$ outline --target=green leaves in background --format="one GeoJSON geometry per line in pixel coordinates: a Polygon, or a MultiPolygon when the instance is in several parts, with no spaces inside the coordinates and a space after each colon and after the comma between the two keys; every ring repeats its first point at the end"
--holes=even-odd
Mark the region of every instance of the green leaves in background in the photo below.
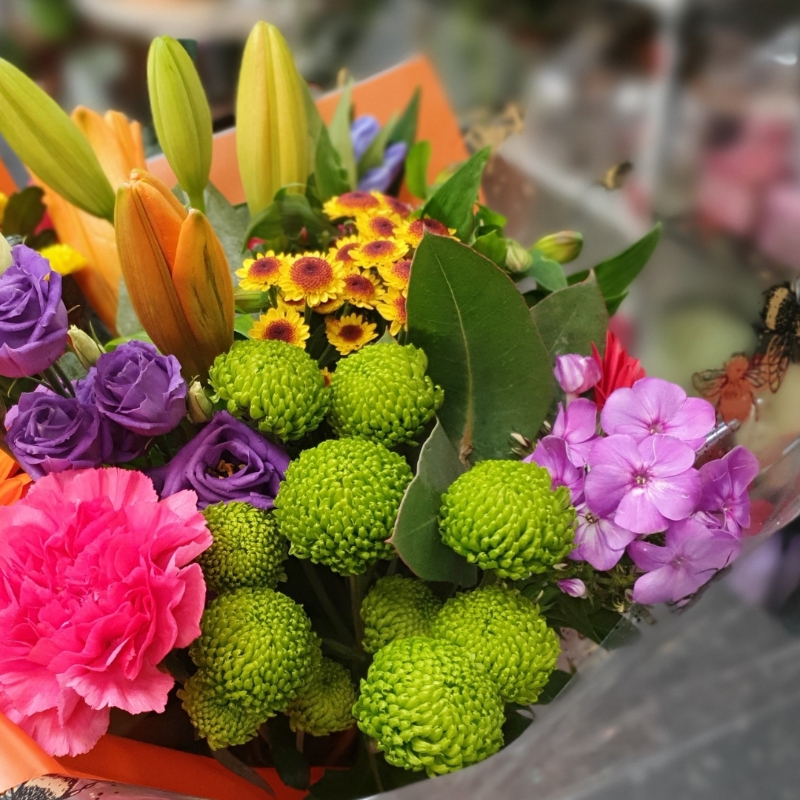
{"type": "MultiPolygon", "coordinates": [[[[246,246],[247,240],[246,236],[250,218],[249,212],[246,205],[236,207],[232,205],[216,187],[209,183],[205,189],[204,196],[207,217],[219,239],[227,258],[230,270],[232,274],[241,267],[242,253],[246,246]]],[[[234,274],[233,279],[236,286],[237,279],[234,274]]]]}
{"type": "Polygon", "coordinates": [[[567,287],[568,283],[562,265],[558,262],[545,256],[537,250],[533,249],[530,252],[533,259],[533,263],[528,273],[532,277],[536,280],[539,286],[549,291],[554,292],[567,287]]]}
{"type": "Polygon", "coordinates": [[[419,112],[421,97],[421,88],[417,86],[411,99],[394,126],[389,137],[387,144],[391,144],[404,142],[410,150],[416,141],[419,112]]]}
{"type": "Polygon", "coordinates": [[[411,193],[417,198],[425,199],[428,194],[427,173],[432,151],[430,141],[424,140],[413,145],[408,153],[405,164],[405,175],[406,185],[411,193]]]}
{"type": "Polygon", "coordinates": [[[335,229],[321,212],[312,208],[306,196],[286,193],[284,188],[275,196],[274,201],[252,219],[245,233],[244,239],[245,243],[254,237],[265,239],[269,248],[278,251],[288,250],[297,241],[302,233],[307,235],[321,247],[327,247],[336,233],[335,229]]]}
{"type": "Polygon", "coordinates": [[[546,297],[531,309],[531,313],[551,360],[558,354],[576,353],[586,356],[591,355],[591,342],[595,343],[601,353],[604,351],[609,316],[603,295],[592,273],[585,281],[554,292],[546,297]]]}
{"type": "Polygon", "coordinates": [[[424,580],[446,582],[466,587],[475,585],[477,578],[477,568],[442,542],[438,529],[438,516],[442,496],[447,489],[465,470],[452,443],[438,421],[432,433],[421,449],[416,475],[408,487],[400,507],[393,534],[390,541],[403,561],[416,575],[424,580]]]}
{"type": "Polygon", "coordinates": [[[429,216],[456,230],[456,235],[463,241],[468,241],[474,226],[474,216],[473,209],[478,199],[483,171],[489,159],[491,148],[486,147],[476,153],[467,161],[444,183],[436,191],[425,203],[422,210],[422,216],[429,216]]]}
{"type": "Polygon", "coordinates": [[[620,614],[605,608],[592,608],[591,602],[581,598],[575,598],[565,594],[560,594],[552,605],[543,612],[549,626],[557,628],[570,628],[600,645],[617,625],[621,623],[629,625],[620,614]]]}
{"type": "Polygon", "coordinates": [[[14,236],[20,236],[24,238],[31,236],[43,218],[46,210],[43,200],[43,190],[35,186],[31,186],[13,194],[9,198],[2,218],[3,230],[3,235],[7,237],[14,236]]]}
{"type": "Polygon", "coordinates": [[[506,263],[506,256],[508,248],[507,241],[494,230],[477,238],[473,244],[474,249],[489,259],[499,267],[503,268],[506,263]]]}
{"type": "Polygon", "coordinates": [[[429,363],[428,375],[445,390],[445,401],[439,413],[440,423],[464,464],[490,458],[506,458],[511,456],[510,434],[516,432],[534,440],[550,406],[553,390],[553,380],[550,360],[524,300],[511,280],[499,268],[470,248],[453,239],[427,234],[415,253],[408,295],[408,340],[426,352],[429,363]]]}
{"type": "Polygon", "coordinates": [[[341,98],[329,127],[330,139],[339,156],[341,164],[347,173],[349,185],[354,188],[357,184],[357,171],[350,131],[351,119],[351,104],[352,80],[343,87],[341,98]]]}
{"type": "Polygon", "coordinates": [[[342,165],[340,157],[333,145],[327,128],[323,125],[320,129],[317,141],[314,171],[319,199],[323,203],[332,197],[348,192],[351,188],[347,172],[342,165]]]}

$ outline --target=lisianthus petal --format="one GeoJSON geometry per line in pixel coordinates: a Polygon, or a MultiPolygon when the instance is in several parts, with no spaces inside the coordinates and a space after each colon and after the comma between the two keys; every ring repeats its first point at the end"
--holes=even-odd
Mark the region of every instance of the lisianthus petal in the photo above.
{"type": "Polygon", "coordinates": [[[647,483],[645,493],[650,503],[666,518],[673,521],[685,519],[694,511],[701,493],[701,486],[699,473],[692,468],[683,473],[662,479],[658,478],[651,478],[647,483]]]}
{"type": "Polygon", "coordinates": [[[637,487],[627,492],[621,500],[614,516],[614,522],[624,528],[633,532],[641,534],[648,534],[662,531],[667,527],[668,519],[660,513],[651,499],[646,489],[637,487]]]}
{"type": "Polygon", "coordinates": [[[639,447],[640,457],[644,463],[648,465],[650,474],[656,477],[668,477],[681,474],[693,466],[696,456],[694,449],[689,445],[671,436],[665,435],[653,435],[640,442],[639,447]]]}
{"type": "Polygon", "coordinates": [[[696,449],[703,445],[706,437],[714,427],[716,422],[716,414],[712,405],[705,400],[698,398],[688,398],[683,405],[663,426],[663,432],[681,439],[691,446],[696,449]]]}

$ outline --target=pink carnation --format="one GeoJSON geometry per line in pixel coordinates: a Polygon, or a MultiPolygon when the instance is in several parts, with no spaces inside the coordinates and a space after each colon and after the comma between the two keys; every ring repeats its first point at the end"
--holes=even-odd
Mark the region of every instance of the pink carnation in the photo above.
{"type": "Polygon", "coordinates": [[[44,749],[55,756],[80,754],[90,749],[108,728],[110,706],[134,713],[164,710],[174,680],[157,666],[174,647],[186,647],[199,635],[206,590],[200,566],[191,562],[212,544],[203,516],[197,511],[195,492],[182,491],[160,502],[150,479],[139,472],[116,469],[92,469],[51,474],[38,481],[23,500],[0,510],[0,677],[0,710],[27,731],[44,749]]]}

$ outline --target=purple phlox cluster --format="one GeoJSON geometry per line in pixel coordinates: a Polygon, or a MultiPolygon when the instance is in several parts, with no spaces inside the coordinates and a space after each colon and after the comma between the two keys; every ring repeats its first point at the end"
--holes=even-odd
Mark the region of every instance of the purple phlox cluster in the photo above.
{"type": "Polygon", "coordinates": [[[602,376],[601,366],[594,358],[573,354],[556,356],[556,363],[554,371],[555,377],[562,389],[566,394],[568,403],[577,396],[586,392],[597,384],[602,376]]]}

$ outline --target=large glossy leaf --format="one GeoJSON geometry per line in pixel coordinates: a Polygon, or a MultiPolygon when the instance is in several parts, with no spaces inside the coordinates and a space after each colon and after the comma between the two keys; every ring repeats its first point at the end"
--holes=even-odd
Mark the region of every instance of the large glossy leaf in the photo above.
{"type": "Polygon", "coordinates": [[[590,276],[585,282],[556,291],[546,297],[531,309],[531,313],[550,357],[568,353],[577,353],[587,356],[591,354],[591,343],[594,342],[600,351],[604,350],[609,315],[603,295],[594,277],[590,276]]]}
{"type": "Polygon", "coordinates": [[[390,540],[405,564],[419,577],[425,580],[447,582],[463,586],[473,586],[477,579],[477,568],[442,542],[438,527],[438,516],[442,495],[447,489],[465,470],[454,447],[438,421],[432,433],[421,449],[416,475],[407,489],[399,511],[393,534],[390,540]]]}
{"type": "Polygon", "coordinates": [[[553,389],[553,380],[550,360],[524,300],[509,277],[495,265],[472,249],[450,238],[426,235],[416,252],[412,268],[407,304],[409,341],[423,349],[428,356],[430,376],[445,390],[445,400],[438,413],[442,426],[464,463],[511,456],[510,434],[519,433],[531,439],[535,438],[550,406],[553,389]]]}

